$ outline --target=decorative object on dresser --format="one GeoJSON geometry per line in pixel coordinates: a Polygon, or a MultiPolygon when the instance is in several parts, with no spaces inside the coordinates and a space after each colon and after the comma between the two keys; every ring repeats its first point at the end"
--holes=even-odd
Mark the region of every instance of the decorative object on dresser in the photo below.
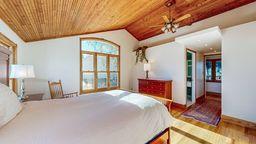
{"type": "Polygon", "coordinates": [[[61,80],[57,81],[59,82],[52,82],[48,81],[50,91],[51,97],[52,99],[61,98],[68,98],[76,96],[78,96],[78,92],[74,92],[65,94],[63,92],[61,80]]]}
{"type": "MultiPolygon", "coordinates": [[[[138,79],[139,83],[139,93],[147,94],[153,96],[170,100],[172,100],[172,80],[166,80],[148,79],[138,79]]],[[[165,104],[169,106],[167,107],[170,108],[171,101],[164,101],[168,103],[165,104]]]]}
{"type": "Polygon", "coordinates": [[[18,65],[14,64],[16,65],[11,65],[10,72],[10,78],[22,79],[21,80],[21,85],[20,89],[21,89],[20,93],[19,98],[21,101],[24,99],[25,93],[25,88],[24,79],[27,78],[34,78],[35,76],[34,71],[34,67],[31,65],[18,65]]]}
{"type": "Polygon", "coordinates": [[[148,74],[151,69],[151,67],[150,63],[145,63],[144,66],[144,70],[146,73],[146,79],[150,78],[149,77],[148,74]]]}
{"type": "Polygon", "coordinates": [[[148,64],[148,59],[146,57],[146,49],[149,47],[145,46],[141,46],[143,47],[140,47],[134,50],[136,53],[136,63],[141,62],[143,63],[144,59],[148,64]]]}

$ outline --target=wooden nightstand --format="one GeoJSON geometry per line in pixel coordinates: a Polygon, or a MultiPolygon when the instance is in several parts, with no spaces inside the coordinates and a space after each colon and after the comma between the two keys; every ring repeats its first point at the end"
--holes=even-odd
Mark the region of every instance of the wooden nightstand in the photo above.
{"type": "Polygon", "coordinates": [[[38,93],[34,94],[26,94],[26,96],[24,100],[23,101],[23,102],[30,101],[38,101],[42,100],[44,93],[38,93]]]}

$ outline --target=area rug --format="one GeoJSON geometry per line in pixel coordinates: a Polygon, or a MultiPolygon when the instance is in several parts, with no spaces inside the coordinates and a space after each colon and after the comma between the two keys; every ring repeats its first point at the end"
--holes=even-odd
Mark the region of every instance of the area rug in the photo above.
{"type": "Polygon", "coordinates": [[[193,118],[199,121],[204,122],[211,125],[217,126],[220,120],[221,116],[221,102],[216,100],[209,99],[204,102],[205,103],[197,104],[196,104],[184,112],[183,111],[182,116],[193,118]]]}

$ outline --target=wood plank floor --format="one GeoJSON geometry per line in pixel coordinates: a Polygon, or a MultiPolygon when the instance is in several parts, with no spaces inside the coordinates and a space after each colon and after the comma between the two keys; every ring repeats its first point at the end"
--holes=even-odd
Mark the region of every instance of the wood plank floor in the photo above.
{"type": "MultiPolygon", "coordinates": [[[[187,118],[180,115],[184,112],[184,110],[177,108],[173,107],[171,111],[171,115],[176,118],[175,122],[174,127],[171,132],[171,144],[192,144],[196,143],[215,144],[224,144],[228,143],[241,144],[256,144],[256,130],[239,126],[229,123],[223,122],[221,121],[217,127],[206,124],[198,121],[191,118],[187,118]]],[[[156,142],[157,144],[164,143],[163,140],[160,140],[156,142]]]]}

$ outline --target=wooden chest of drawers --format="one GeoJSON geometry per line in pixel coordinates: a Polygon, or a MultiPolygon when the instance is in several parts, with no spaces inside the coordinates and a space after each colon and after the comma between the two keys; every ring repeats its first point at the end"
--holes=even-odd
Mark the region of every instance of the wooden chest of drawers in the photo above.
{"type": "Polygon", "coordinates": [[[151,95],[159,97],[161,97],[172,100],[172,81],[170,80],[162,80],[146,79],[138,79],[139,83],[139,93],[142,93],[151,95]]]}

